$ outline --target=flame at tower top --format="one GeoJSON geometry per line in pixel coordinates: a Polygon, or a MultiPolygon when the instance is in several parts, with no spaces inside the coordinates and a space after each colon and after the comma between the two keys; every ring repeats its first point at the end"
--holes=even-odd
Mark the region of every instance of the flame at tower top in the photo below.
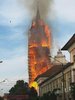
{"type": "Polygon", "coordinates": [[[28,39],[28,57],[29,71],[29,83],[33,82],[36,77],[44,72],[50,68],[50,61],[49,57],[50,53],[51,41],[51,32],[48,27],[43,21],[42,19],[41,21],[39,10],[38,8],[37,11],[36,17],[32,22],[32,24],[29,32],[28,39]]]}

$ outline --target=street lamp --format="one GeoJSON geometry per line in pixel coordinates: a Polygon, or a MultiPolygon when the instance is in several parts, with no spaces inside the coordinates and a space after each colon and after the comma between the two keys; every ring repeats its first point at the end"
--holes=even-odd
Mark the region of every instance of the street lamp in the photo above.
{"type": "Polygon", "coordinates": [[[63,100],[66,100],[65,93],[65,87],[64,80],[65,82],[64,77],[64,64],[58,60],[51,56],[48,56],[51,58],[56,61],[60,63],[62,67],[62,74],[63,80],[62,78],[63,86],[63,100]]]}

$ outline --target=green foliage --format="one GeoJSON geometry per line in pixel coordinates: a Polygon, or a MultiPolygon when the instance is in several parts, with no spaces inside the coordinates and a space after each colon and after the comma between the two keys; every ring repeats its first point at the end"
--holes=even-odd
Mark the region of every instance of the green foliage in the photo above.
{"type": "Polygon", "coordinates": [[[30,90],[30,96],[35,97],[37,97],[37,92],[35,88],[33,87],[31,87],[30,90]]]}
{"type": "Polygon", "coordinates": [[[29,96],[29,100],[42,100],[38,98],[37,92],[35,88],[33,87],[29,88],[29,87],[28,83],[27,83],[22,80],[18,80],[14,86],[9,90],[9,95],[23,95],[28,94],[29,96]]]}
{"type": "Polygon", "coordinates": [[[0,100],[4,100],[3,97],[0,97],[0,100]]]}
{"type": "Polygon", "coordinates": [[[19,95],[28,94],[29,90],[29,87],[28,83],[27,83],[22,80],[18,80],[14,86],[15,87],[13,87],[9,90],[9,94],[14,95],[19,95]]]}
{"type": "Polygon", "coordinates": [[[39,100],[57,100],[57,98],[53,90],[53,92],[48,91],[50,92],[48,92],[44,94],[43,95],[39,100]]]}
{"type": "Polygon", "coordinates": [[[39,100],[38,97],[36,89],[33,87],[30,88],[29,100],[39,100]]]}
{"type": "Polygon", "coordinates": [[[75,83],[71,84],[71,93],[74,100],[75,100],[75,83]]]}

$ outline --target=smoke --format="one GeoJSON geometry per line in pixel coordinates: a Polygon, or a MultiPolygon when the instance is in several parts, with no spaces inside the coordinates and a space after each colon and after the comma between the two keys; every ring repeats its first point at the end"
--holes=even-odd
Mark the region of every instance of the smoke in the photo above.
{"type": "Polygon", "coordinates": [[[37,5],[38,7],[40,12],[41,18],[45,19],[47,17],[48,13],[52,0],[35,0],[34,4],[32,5],[36,5],[35,9],[37,10],[37,5]]]}
{"type": "Polygon", "coordinates": [[[40,15],[42,19],[45,19],[47,17],[48,13],[49,11],[50,13],[50,9],[52,2],[52,0],[19,0],[22,5],[24,5],[24,8],[28,10],[29,10],[31,17],[37,16],[36,15],[37,7],[39,9],[40,15]]]}

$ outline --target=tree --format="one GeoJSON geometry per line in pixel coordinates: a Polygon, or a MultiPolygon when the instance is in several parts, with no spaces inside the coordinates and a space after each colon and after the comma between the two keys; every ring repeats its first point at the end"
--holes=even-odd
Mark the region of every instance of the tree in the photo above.
{"type": "Polygon", "coordinates": [[[56,96],[54,91],[56,91],[55,90],[51,91],[48,91],[46,94],[45,92],[41,98],[41,100],[57,100],[56,96]]]}
{"type": "Polygon", "coordinates": [[[75,83],[72,83],[71,86],[71,94],[73,98],[73,100],[75,100],[75,83]]]}
{"type": "Polygon", "coordinates": [[[28,94],[30,90],[29,87],[28,83],[23,81],[24,80],[18,80],[14,86],[15,87],[13,87],[9,90],[9,94],[14,95],[19,95],[28,94]]]}
{"type": "Polygon", "coordinates": [[[30,90],[30,95],[36,97],[38,96],[37,93],[36,89],[33,87],[31,87],[30,90]]]}
{"type": "Polygon", "coordinates": [[[36,89],[33,87],[30,88],[29,100],[38,100],[38,95],[36,89]]]}
{"type": "Polygon", "coordinates": [[[0,100],[3,100],[3,97],[0,96],[0,100]]]}

